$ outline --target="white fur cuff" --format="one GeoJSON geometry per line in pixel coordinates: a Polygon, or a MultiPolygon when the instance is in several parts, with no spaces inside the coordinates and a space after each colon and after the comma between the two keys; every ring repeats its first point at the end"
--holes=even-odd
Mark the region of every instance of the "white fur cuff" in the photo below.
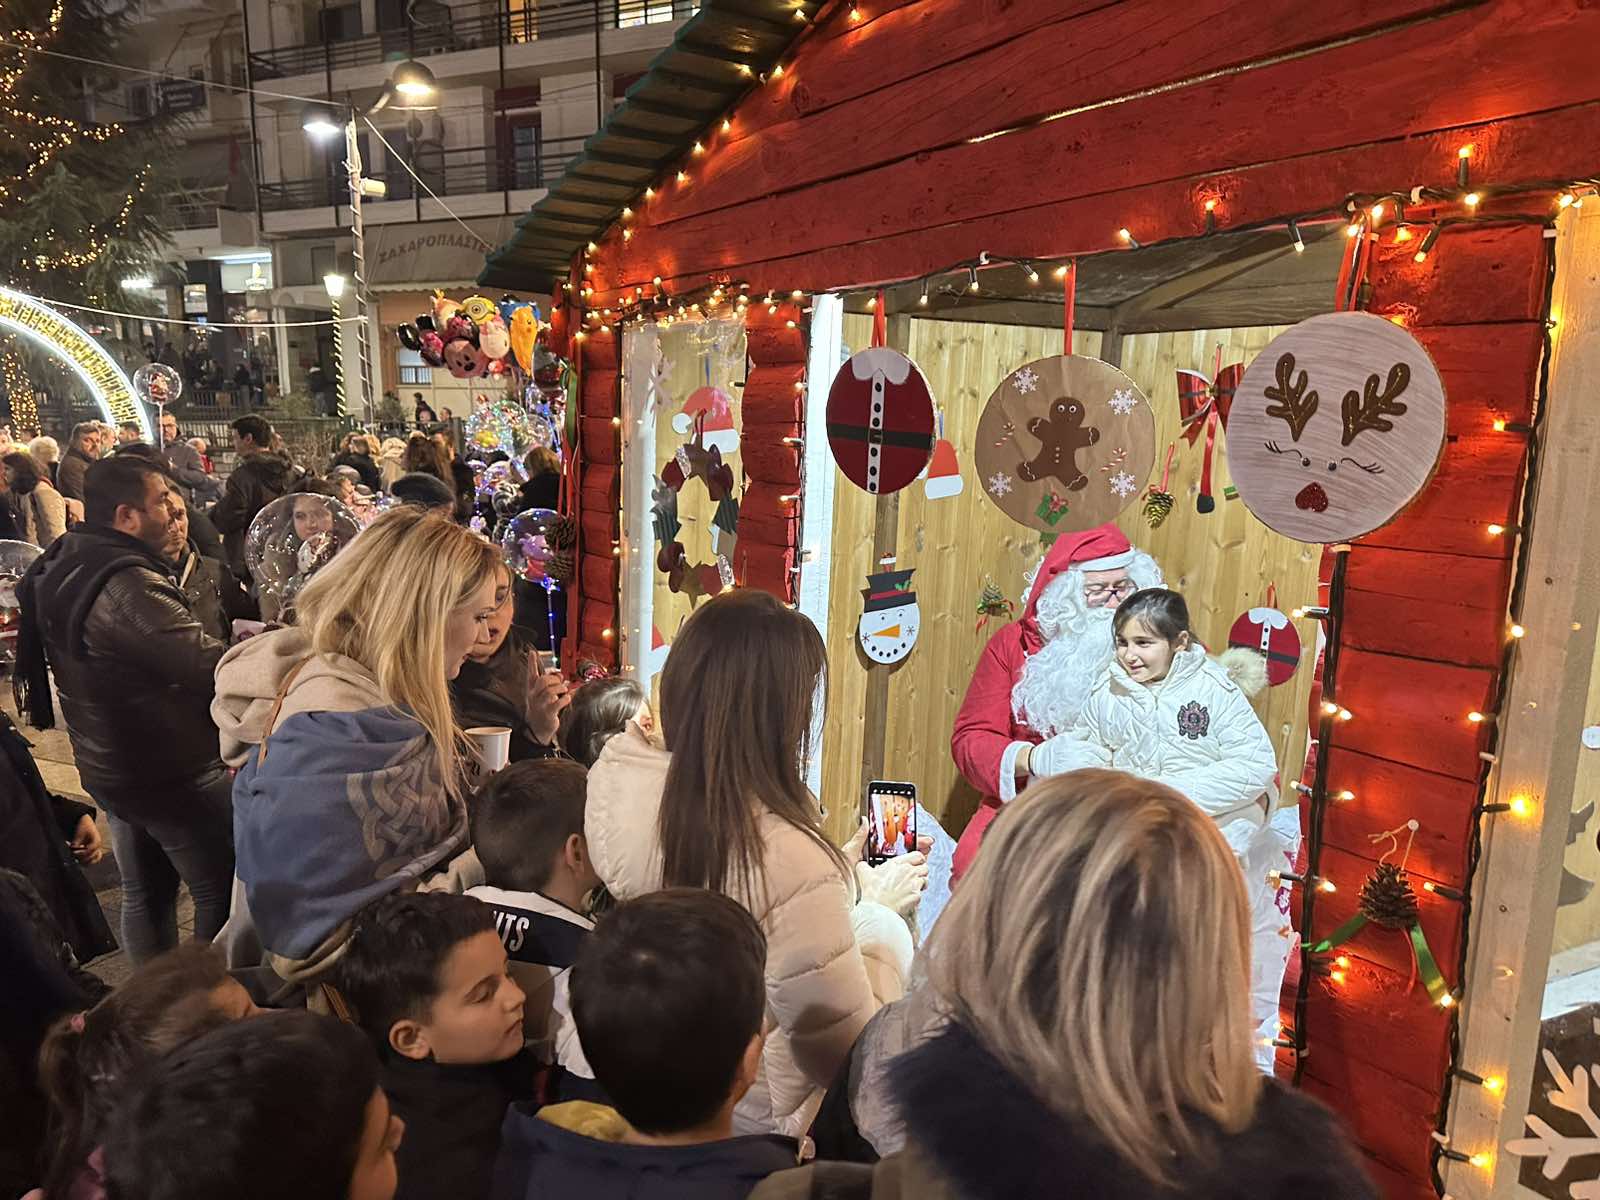
{"type": "Polygon", "coordinates": [[[1025,742],[1012,742],[1004,751],[1001,759],[997,784],[997,797],[1004,804],[1014,798],[1017,792],[1016,779],[1016,764],[1018,756],[1029,744],[1025,742]]]}

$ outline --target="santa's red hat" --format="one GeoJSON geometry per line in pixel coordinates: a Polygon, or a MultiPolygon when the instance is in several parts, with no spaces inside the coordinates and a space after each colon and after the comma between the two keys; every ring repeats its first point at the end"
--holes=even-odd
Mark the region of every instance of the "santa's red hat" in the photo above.
{"type": "Polygon", "coordinates": [[[1061,535],[1050,547],[1033,582],[1023,620],[1031,626],[1035,620],[1039,598],[1054,579],[1072,569],[1091,571],[1113,570],[1129,566],[1133,562],[1134,551],[1126,535],[1115,525],[1107,524],[1089,530],[1061,535]]]}

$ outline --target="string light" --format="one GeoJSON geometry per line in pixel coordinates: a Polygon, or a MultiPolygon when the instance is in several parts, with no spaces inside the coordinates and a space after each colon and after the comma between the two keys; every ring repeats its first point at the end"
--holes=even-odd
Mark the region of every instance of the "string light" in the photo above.
{"type": "Polygon", "coordinates": [[[1396,228],[1394,239],[1395,244],[1400,244],[1410,240],[1412,236],[1410,230],[1407,226],[1401,225],[1396,228]]]}
{"type": "Polygon", "coordinates": [[[928,287],[928,281],[924,279],[918,301],[919,306],[926,306],[929,300],[928,287]]]}
{"type": "Polygon", "coordinates": [[[1431,894],[1437,895],[1445,899],[1461,902],[1465,900],[1465,894],[1459,890],[1430,880],[1423,883],[1423,890],[1431,894]]]}
{"type": "Polygon", "coordinates": [[[1510,636],[1514,639],[1522,639],[1526,634],[1526,628],[1520,624],[1512,624],[1509,630],[1510,636]]]}
{"type": "Polygon", "coordinates": [[[975,267],[969,267],[969,279],[968,290],[972,292],[979,292],[979,282],[976,269],[975,267]]]}
{"type": "Polygon", "coordinates": [[[1289,220],[1287,223],[1287,228],[1290,235],[1293,247],[1296,253],[1304,253],[1306,247],[1299,228],[1295,221],[1289,220]]]}
{"type": "Polygon", "coordinates": [[[1118,229],[1118,234],[1119,238],[1133,249],[1141,249],[1140,244],[1127,227],[1118,229]]]}
{"type": "Polygon", "coordinates": [[[1055,279],[1065,279],[1068,272],[1068,267],[1065,263],[1055,268],[1054,275],[1055,279]]]}
{"type": "Polygon", "coordinates": [[[1470,209],[1475,209],[1480,203],[1482,198],[1480,193],[1476,191],[1472,191],[1465,194],[1462,198],[1462,202],[1470,209]]]}
{"type": "Polygon", "coordinates": [[[1414,261],[1420,263],[1425,261],[1439,238],[1442,226],[1434,225],[1424,239],[1414,256],[1414,261]]]}
{"type": "Polygon", "coordinates": [[[1469,164],[1475,148],[1470,144],[1460,146],[1457,152],[1458,157],[1457,168],[1457,186],[1462,189],[1467,189],[1469,182],[1469,164]]]}
{"type": "Polygon", "coordinates": [[[1474,709],[1467,714],[1467,719],[1470,723],[1477,724],[1490,723],[1493,719],[1493,715],[1484,713],[1474,709]]]}

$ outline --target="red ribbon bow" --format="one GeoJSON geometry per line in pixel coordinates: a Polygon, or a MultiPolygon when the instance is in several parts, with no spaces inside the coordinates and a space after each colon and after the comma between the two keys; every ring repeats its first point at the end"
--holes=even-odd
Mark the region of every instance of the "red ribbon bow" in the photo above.
{"type": "Polygon", "coordinates": [[[1225,368],[1221,366],[1222,347],[1218,344],[1214,380],[1208,381],[1197,372],[1181,370],[1176,373],[1181,418],[1186,440],[1193,447],[1203,427],[1207,435],[1196,507],[1203,514],[1214,510],[1215,502],[1211,494],[1213,457],[1218,425],[1225,430],[1233,401],[1244,372],[1244,364],[1233,364],[1225,368]]]}

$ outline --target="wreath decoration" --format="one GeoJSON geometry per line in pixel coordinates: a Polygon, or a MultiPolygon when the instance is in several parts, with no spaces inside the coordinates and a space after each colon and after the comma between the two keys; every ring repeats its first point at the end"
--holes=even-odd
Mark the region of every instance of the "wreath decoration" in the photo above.
{"type": "Polygon", "coordinates": [[[688,596],[692,604],[709,595],[717,594],[734,583],[733,558],[737,535],[739,503],[733,496],[735,474],[716,447],[704,447],[704,432],[698,421],[694,439],[680,446],[654,482],[652,516],[658,548],[657,567],[667,575],[669,590],[688,596]],[[687,481],[701,479],[711,500],[718,505],[713,519],[715,560],[691,563],[679,535],[682,526],[677,514],[678,498],[687,481]]]}

